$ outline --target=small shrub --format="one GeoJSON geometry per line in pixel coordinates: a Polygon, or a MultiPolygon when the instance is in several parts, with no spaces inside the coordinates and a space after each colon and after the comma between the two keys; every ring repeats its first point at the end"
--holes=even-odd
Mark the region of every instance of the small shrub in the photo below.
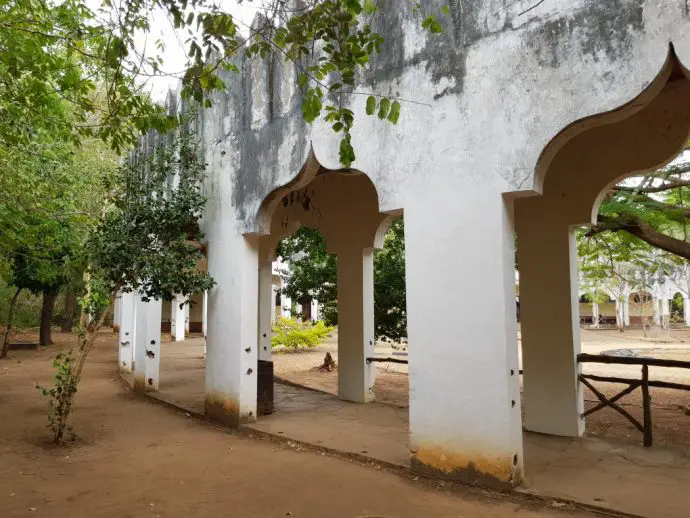
{"type": "Polygon", "coordinates": [[[55,386],[49,389],[36,385],[36,387],[48,400],[49,405],[48,426],[53,433],[54,442],[59,445],[63,443],[65,431],[72,432],[71,427],[65,425],[70,414],[73,397],[77,390],[78,381],[74,373],[75,358],[71,350],[65,352],[61,352],[53,359],[53,366],[56,370],[55,379],[55,386]]]}
{"type": "Polygon", "coordinates": [[[334,330],[334,327],[326,326],[323,321],[319,321],[314,324],[305,324],[290,318],[281,317],[277,320],[273,330],[274,334],[272,338],[272,347],[284,346],[289,349],[297,349],[301,347],[312,348],[318,346],[325,337],[334,330]]]}

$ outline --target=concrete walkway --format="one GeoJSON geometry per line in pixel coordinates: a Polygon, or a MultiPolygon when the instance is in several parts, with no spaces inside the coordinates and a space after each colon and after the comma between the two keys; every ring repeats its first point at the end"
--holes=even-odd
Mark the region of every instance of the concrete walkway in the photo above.
{"type": "MultiPolygon", "coordinates": [[[[518,490],[558,499],[565,499],[650,518],[687,518],[690,506],[690,456],[680,451],[661,448],[648,449],[628,444],[619,444],[597,438],[569,439],[524,433],[526,483],[518,490]]],[[[311,390],[275,384],[275,413],[261,418],[247,428],[280,437],[370,459],[390,465],[409,467],[409,452],[407,447],[408,409],[376,404],[360,405],[341,401],[335,396],[311,390]]],[[[162,355],[160,391],[154,397],[192,413],[203,415],[204,381],[204,367],[203,350],[200,339],[164,345],[162,355]]]]}

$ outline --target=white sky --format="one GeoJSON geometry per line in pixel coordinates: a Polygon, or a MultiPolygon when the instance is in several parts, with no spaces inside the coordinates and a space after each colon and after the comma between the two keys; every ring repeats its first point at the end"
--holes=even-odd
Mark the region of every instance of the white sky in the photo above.
{"type": "MultiPolygon", "coordinates": [[[[142,31],[135,39],[135,44],[137,51],[147,57],[154,57],[160,54],[164,61],[161,67],[164,74],[176,74],[179,78],[186,68],[187,58],[185,49],[189,46],[185,42],[188,37],[187,29],[181,30],[174,30],[172,21],[164,10],[157,8],[152,11],[149,17],[150,31],[146,33],[142,31]],[[165,51],[161,54],[155,44],[159,39],[165,44],[165,51]]],[[[262,0],[244,0],[241,4],[236,0],[215,0],[215,4],[221,7],[227,12],[233,15],[241,33],[248,34],[248,28],[257,13],[261,11],[262,0]]],[[[147,77],[141,79],[145,89],[149,91],[155,101],[163,102],[169,89],[177,89],[179,82],[177,78],[164,75],[154,77],[147,77]]],[[[94,10],[102,6],[102,0],[86,0],[87,5],[94,10]]],[[[113,0],[113,4],[118,5],[118,0],[113,0]]]]}

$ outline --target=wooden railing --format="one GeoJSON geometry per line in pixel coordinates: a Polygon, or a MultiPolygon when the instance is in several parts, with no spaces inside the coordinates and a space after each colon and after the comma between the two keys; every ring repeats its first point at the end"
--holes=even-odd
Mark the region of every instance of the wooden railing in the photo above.
{"type": "Polygon", "coordinates": [[[408,364],[408,359],[387,358],[371,357],[367,357],[366,359],[366,363],[369,364],[373,362],[376,363],[376,362],[383,363],[389,363],[408,364]]]}
{"type": "Polygon", "coordinates": [[[604,408],[609,407],[615,410],[625,417],[644,435],[644,446],[651,447],[653,443],[650,387],[690,391],[690,385],[653,380],[649,380],[649,367],[664,367],[690,369],[690,361],[669,360],[635,357],[624,357],[605,355],[583,354],[577,355],[578,363],[593,363],[623,365],[636,365],[641,366],[641,379],[634,379],[586,374],[579,374],[578,379],[597,396],[600,403],[583,413],[584,417],[604,408]],[[643,423],[641,423],[628,412],[615,402],[634,391],[640,386],[642,392],[643,414],[643,423]],[[591,381],[624,384],[628,384],[627,388],[609,399],[592,385],[591,381]]]}

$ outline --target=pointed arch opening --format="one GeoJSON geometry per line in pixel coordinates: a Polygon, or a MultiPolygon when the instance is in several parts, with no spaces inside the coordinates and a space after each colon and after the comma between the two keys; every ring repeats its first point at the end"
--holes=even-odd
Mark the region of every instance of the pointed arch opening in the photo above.
{"type": "Polygon", "coordinates": [[[687,147],[690,130],[690,81],[687,69],[679,61],[671,44],[665,65],[654,80],[636,98],[612,112],[594,115],[571,125],[559,133],[546,147],[537,166],[535,181],[543,194],[514,200],[521,284],[521,342],[524,374],[524,426],[528,430],[557,435],[578,436],[585,432],[583,387],[578,378],[581,368],[576,357],[581,351],[580,324],[584,315],[588,321],[602,323],[602,309],[607,305],[605,321],[613,314],[619,330],[634,324],[662,326],[668,312],[660,294],[662,287],[660,269],[652,264],[658,260],[660,246],[669,254],[684,248],[671,228],[665,236],[640,217],[640,209],[662,202],[656,195],[669,185],[670,166],[687,147]],[[581,285],[593,286],[606,295],[605,299],[583,303],[579,299],[581,285]],[[611,234],[617,237],[618,254],[595,240],[611,234]]]}
{"type": "MultiPolygon", "coordinates": [[[[337,395],[343,400],[360,403],[387,399],[390,394],[375,394],[378,359],[391,356],[402,359],[407,357],[381,341],[380,326],[385,325],[406,338],[405,270],[401,210],[381,213],[377,190],[369,177],[359,170],[331,170],[324,168],[312,154],[296,178],[288,184],[273,191],[263,201],[257,215],[261,233],[259,237],[259,373],[263,364],[274,363],[270,368],[281,370],[283,379],[337,395]],[[285,372],[280,365],[288,355],[271,355],[272,345],[282,351],[285,347],[277,342],[275,322],[282,317],[281,325],[296,326],[307,333],[321,322],[338,327],[314,351],[292,356],[312,359],[298,372],[285,372]],[[389,255],[400,263],[398,269],[389,269],[390,277],[377,284],[378,261],[375,250],[390,245],[391,240],[397,240],[389,255]],[[376,312],[379,288],[384,287],[391,299],[400,294],[391,294],[402,285],[402,301],[384,313],[388,319],[384,323],[376,312]],[[313,276],[304,282],[297,276],[313,276]],[[277,274],[281,282],[274,282],[277,274]],[[279,299],[280,309],[275,306],[279,299]]],[[[385,370],[405,371],[395,390],[396,404],[406,407],[408,398],[406,366],[385,370]]],[[[276,384],[274,398],[278,409],[283,388],[276,384]]],[[[267,393],[259,375],[259,397],[267,393]]],[[[400,343],[400,335],[394,341],[400,343]]]]}

